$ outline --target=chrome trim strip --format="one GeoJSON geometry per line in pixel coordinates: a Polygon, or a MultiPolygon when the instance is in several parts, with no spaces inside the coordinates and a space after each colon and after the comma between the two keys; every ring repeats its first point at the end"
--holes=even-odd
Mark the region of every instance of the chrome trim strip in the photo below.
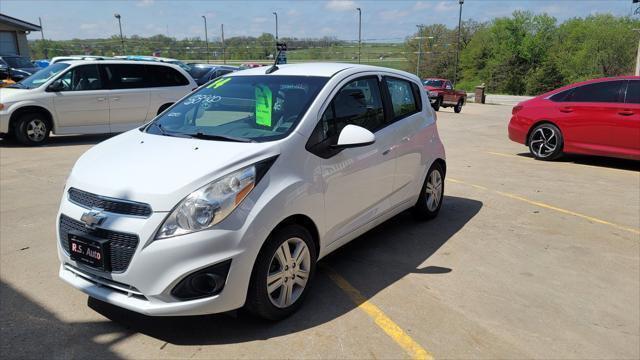
{"type": "Polygon", "coordinates": [[[134,287],[130,285],[128,289],[122,284],[110,281],[107,279],[99,277],[95,275],[84,272],[68,264],[64,264],[64,268],[69,271],[87,280],[97,284],[98,286],[102,285],[111,288],[115,290],[126,294],[130,297],[133,296],[140,297],[146,299],[146,297],[138,290],[134,287]]]}

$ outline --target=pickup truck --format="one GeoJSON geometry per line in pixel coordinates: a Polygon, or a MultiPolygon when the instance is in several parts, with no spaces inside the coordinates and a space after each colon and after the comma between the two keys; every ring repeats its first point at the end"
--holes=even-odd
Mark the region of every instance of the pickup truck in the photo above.
{"type": "Polygon", "coordinates": [[[446,79],[430,78],[423,80],[423,85],[429,96],[430,102],[434,110],[437,111],[442,107],[454,107],[454,113],[460,113],[464,104],[466,103],[467,95],[465,91],[455,90],[450,80],[446,79]]]}

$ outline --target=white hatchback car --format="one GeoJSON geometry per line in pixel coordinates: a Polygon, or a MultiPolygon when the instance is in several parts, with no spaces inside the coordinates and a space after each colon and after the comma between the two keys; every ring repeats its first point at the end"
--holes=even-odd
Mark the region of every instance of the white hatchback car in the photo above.
{"type": "Polygon", "coordinates": [[[442,204],[445,173],[445,153],[436,128],[435,115],[417,76],[386,68],[348,64],[285,64],[267,74],[264,67],[229,74],[203,86],[145,125],[110,139],[88,150],[76,163],[66,183],[57,220],[60,277],[73,286],[102,301],[148,315],[192,315],[222,312],[244,307],[263,318],[280,319],[299,307],[313,277],[316,261],[398,213],[411,208],[421,220],[436,216],[442,204]]]}
{"type": "Polygon", "coordinates": [[[182,68],[168,63],[113,60],[76,60],[58,62],[9,87],[0,88],[0,134],[14,135],[24,145],[39,145],[45,143],[51,131],[57,134],[86,134],[123,132],[141,126],[197,87],[195,81],[182,68]]]}

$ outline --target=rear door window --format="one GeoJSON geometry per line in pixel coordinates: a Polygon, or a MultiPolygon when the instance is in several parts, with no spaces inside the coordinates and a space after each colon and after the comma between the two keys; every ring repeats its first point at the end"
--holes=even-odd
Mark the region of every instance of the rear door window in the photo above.
{"type": "Polygon", "coordinates": [[[611,103],[622,102],[621,92],[624,81],[604,81],[585,85],[574,88],[567,100],[573,102],[588,102],[611,103]]]}
{"type": "Polygon", "coordinates": [[[147,88],[152,86],[149,76],[146,69],[147,65],[129,64],[106,64],[105,67],[105,73],[112,89],[124,89],[147,88]]]}
{"type": "Polygon", "coordinates": [[[78,66],[71,69],[61,76],[60,79],[63,85],[63,89],[60,91],[78,91],[101,90],[103,87],[98,67],[97,65],[84,65],[82,66],[78,66]]]}
{"type": "Polygon", "coordinates": [[[180,86],[184,86],[189,85],[189,81],[178,71],[168,66],[158,65],[146,65],[152,86],[157,87],[180,86]]]}
{"type": "Polygon", "coordinates": [[[626,93],[625,103],[640,104],[640,80],[629,80],[628,85],[626,93]]]}
{"type": "Polygon", "coordinates": [[[420,108],[419,101],[419,97],[416,99],[416,90],[410,81],[389,77],[385,77],[387,87],[391,101],[394,117],[394,119],[399,119],[418,112],[420,108]]]}

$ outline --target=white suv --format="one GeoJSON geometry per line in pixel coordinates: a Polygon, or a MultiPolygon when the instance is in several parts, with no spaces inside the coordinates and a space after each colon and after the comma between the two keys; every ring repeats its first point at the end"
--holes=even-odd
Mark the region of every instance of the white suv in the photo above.
{"type": "Polygon", "coordinates": [[[15,135],[16,139],[26,145],[40,145],[46,141],[51,130],[56,134],[83,134],[123,132],[142,125],[197,87],[195,81],[180,67],[166,63],[113,60],[78,60],[59,62],[37,72],[28,78],[12,86],[0,89],[0,134],[15,135]]]}
{"type": "Polygon", "coordinates": [[[74,166],[64,190],[57,221],[60,278],[89,295],[118,306],[149,315],[191,315],[223,312],[246,306],[251,312],[269,319],[281,319],[299,307],[313,277],[316,262],[329,253],[395,215],[410,208],[420,220],[436,216],[442,204],[445,172],[445,153],[437,131],[434,113],[418,78],[410,73],[385,68],[348,64],[300,64],[240,71],[221,77],[181,100],[145,126],[105,141],[84,153],[74,166]]]}

